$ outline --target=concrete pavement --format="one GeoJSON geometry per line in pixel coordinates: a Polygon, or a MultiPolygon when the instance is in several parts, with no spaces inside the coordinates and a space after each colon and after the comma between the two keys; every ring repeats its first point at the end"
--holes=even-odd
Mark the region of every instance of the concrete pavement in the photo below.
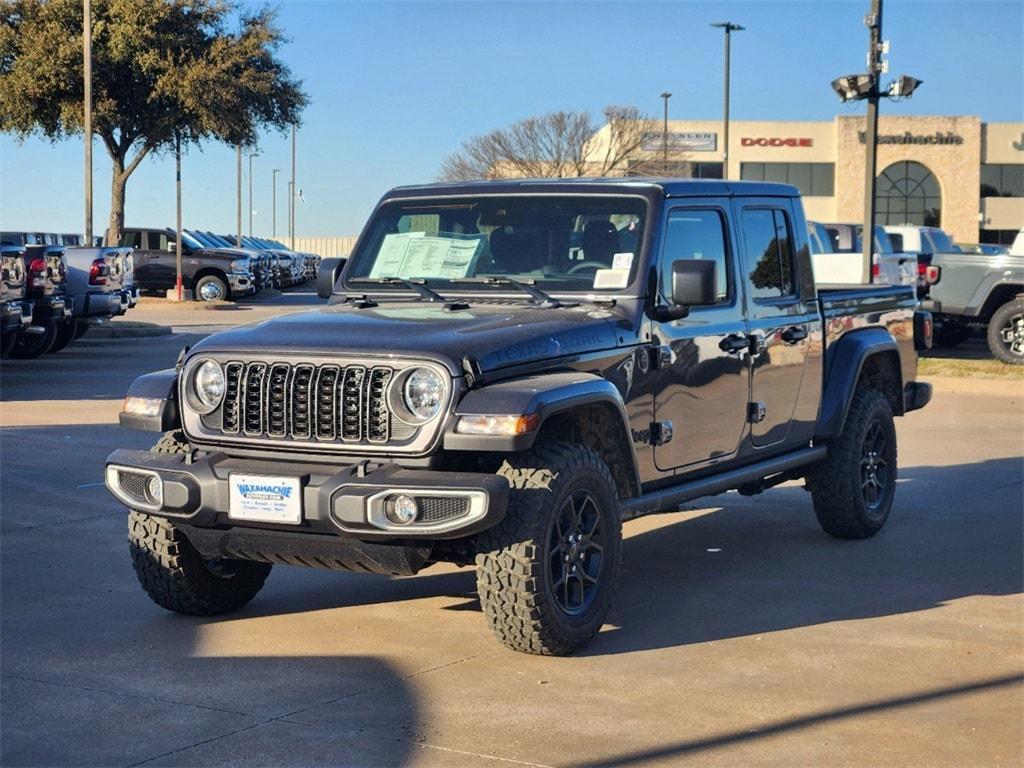
{"type": "MultiPolygon", "coordinates": [[[[901,476],[893,516],[883,533],[867,542],[836,542],[819,531],[807,494],[794,483],[752,498],[729,494],[627,525],[623,579],[606,627],[584,654],[560,660],[507,652],[491,636],[476,601],[472,570],[438,566],[407,580],[276,567],[262,593],[239,614],[202,620],[171,615],[148,602],[129,567],[124,511],[101,486],[103,459],[114,447],[148,447],[156,437],[115,426],[117,403],[137,374],[172,365],[180,349],[209,327],[164,320],[192,333],[152,339],[80,342],[37,361],[4,361],[0,370],[0,620],[0,761],[4,765],[729,765],[896,765],[1017,766],[1024,758],[1024,602],[1021,597],[1024,576],[1024,384],[938,380],[933,404],[899,422],[901,476]]],[[[218,324],[239,322],[234,313],[216,313],[218,324]]]]}

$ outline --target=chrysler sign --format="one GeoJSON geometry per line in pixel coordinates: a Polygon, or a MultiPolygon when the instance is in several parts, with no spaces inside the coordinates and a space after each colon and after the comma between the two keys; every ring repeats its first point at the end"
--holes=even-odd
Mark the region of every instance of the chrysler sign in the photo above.
{"type": "MultiPolygon", "coordinates": [[[[717,134],[713,132],[668,132],[667,137],[667,149],[674,152],[714,152],[717,147],[717,134]]],[[[666,143],[666,134],[658,132],[646,132],[642,138],[642,150],[652,152],[659,152],[664,150],[666,143]]]]}

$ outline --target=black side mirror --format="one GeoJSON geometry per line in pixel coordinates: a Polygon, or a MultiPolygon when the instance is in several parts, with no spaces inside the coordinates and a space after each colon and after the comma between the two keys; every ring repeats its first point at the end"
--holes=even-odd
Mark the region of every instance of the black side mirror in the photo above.
{"type": "Polygon", "coordinates": [[[330,299],[334,291],[334,287],[346,263],[347,259],[343,258],[328,258],[322,260],[319,266],[317,278],[317,296],[323,299],[330,299]]]}
{"type": "Polygon", "coordinates": [[[653,307],[651,315],[653,319],[663,322],[677,320],[687,316],[692,307],[714,305],[717,301],[716,272],[718,267],[714,261],[697,259],[673,261],[669,287],[669,299],[672,304],[653,307]]]}

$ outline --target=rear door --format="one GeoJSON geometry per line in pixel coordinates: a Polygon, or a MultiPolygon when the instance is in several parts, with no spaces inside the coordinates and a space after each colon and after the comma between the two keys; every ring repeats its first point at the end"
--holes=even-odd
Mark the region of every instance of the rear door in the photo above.
{"type": "Polygon", "coordinates": [[[744,434],[749,382],[746,351],[747,328],[742,309],[743,301],[736,277],[735,239],[731,229],[727,198],[692,199],[669,207],[665,217],[659,268],[659,303],[667,303],[673,261],[683,259],[706,259],[715,261],[718,301],[712,306],[692,308],[688,316],[678,320],[652,323],[652,340],[658,351],[655,385],[655,419],[663,433],[666,427],[672,431],[671,439],[655,442],[655,464],[661,472],[682,468],[698,469],[703,464],[734,458],[744,434]]]}
{"type": "MultiPolygon", "coordinates": [[[[806,239],[798,234],[797,224],[803,229],[802,213],[792,205],[788,198],[737,198],[736,205],[742,238],[742,269],[747,297],[747,311],[751,340],[751,396],[747,416],[751,426],[751,442],[756,447],[772,446],[797,437],[789,434],[804,380],[812,334],[817,336],[820,326],[813,284],[808,275],[802,275],[810,261],[804,255],[806,239]],[[797,244],[802,248],[798,259],[797,244]]],[[[798,431],[806,431],[804,424],[798,431]]]]}

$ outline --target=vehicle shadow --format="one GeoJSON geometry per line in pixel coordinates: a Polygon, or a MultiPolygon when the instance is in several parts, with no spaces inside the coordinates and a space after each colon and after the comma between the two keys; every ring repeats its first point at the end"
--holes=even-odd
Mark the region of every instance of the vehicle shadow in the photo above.
{"type": "Polygon", "coordinates": [[[953,347],[937,347],[919,352],[920,356],[924,358],[943,359],[988,360],[995,359],[988,347],[984,334],[979,331],[975,331],[970,338],[953,347]]]}

